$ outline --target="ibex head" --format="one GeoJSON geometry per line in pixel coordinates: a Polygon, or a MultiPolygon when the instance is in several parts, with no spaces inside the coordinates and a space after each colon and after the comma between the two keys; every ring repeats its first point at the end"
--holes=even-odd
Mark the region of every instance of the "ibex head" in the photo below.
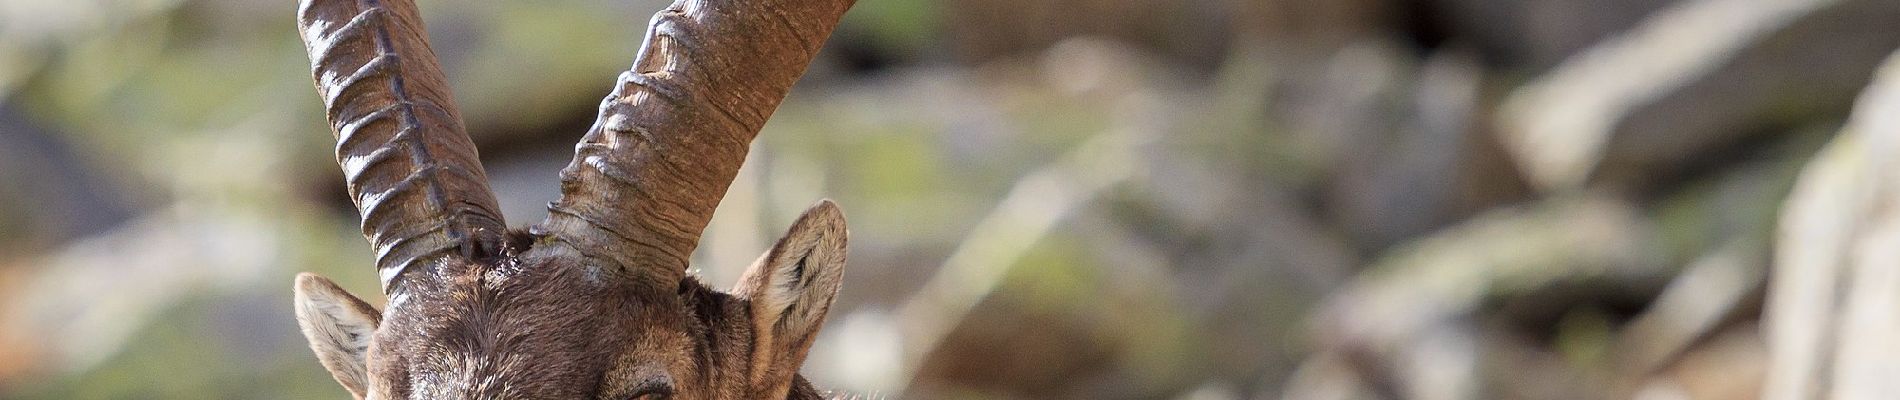
{"type": "Polygon", "coordinates": [[[686,274],[688,256],[761,127],[853,0],[682,0],[655,16],[631,71],[623,73],[567,168],[561,171],[562,194],[545,221],[525,231],[507,232],[411,0],[303,0],[298,17],[318,87],[338,142],[336,150],[390,302],[381,312],[327,280],[309,273],[297,277],[295,306],[300,326],[323,365],[358,399],[815,399],[818,393],[796,373],[841,284],[847,241],[842,212],[828,200],[811,207],[747,272],[731,294],[711,290],[686,274]]]}

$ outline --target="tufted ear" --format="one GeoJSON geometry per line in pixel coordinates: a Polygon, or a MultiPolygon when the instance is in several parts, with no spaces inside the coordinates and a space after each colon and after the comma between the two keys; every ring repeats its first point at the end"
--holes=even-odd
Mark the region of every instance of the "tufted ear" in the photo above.
{"type": "Polygon", "coordinates": [[[847,233],[843,214],[836,204],[828,200],[822,200],[802,214],[783,237],[745,272],[734,294],[748,301],[754,335],[754,346],[749,375],[754,398],[784,398],[841,285],[844,265],[846,261],[847,233]]]}
{"type": "Polygon", "coordinates": [[[366,398],[368,383],[365,357],[374,332],[380,321],[379,312],[372,306],[347,292],[328,279],[309,273],[302,273],[296,277],[294,307],[300,328],[322,365],[331,372],[334,378],[358,399],[366,398]]]}

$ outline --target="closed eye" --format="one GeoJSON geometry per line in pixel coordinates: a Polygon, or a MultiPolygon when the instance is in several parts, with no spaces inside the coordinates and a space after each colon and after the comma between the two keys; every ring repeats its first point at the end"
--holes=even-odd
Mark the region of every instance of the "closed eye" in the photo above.
{"type": "Polygon", "coordinates": [[[672,385],[665,380],[651,380],[642,383],[634,393],[628,400],[662,400],[670,398],[674,392],[672,385]]]}

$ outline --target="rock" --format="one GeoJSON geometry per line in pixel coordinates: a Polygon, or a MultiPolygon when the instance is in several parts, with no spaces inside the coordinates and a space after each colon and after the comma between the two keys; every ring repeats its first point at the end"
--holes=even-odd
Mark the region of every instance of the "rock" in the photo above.
{"type": "Polygon", "coordinates": [[[1851,120],[1836,139],[1803,172],[1781,215],[1765,323],[1771,363],[1762,398],[1770,400],[1825,398],[1840,399],[1882,399],[1900,397],[1900,381],[1892,380],[1892,372],[1900,369],[1900,345],[1892,333],[1900,329],[1900,315],[1892,312],[1900,300],[1900,259],[1893,250],[1900,247],[1900,180],[1900,100],[1900,57],[1893,57],[1882,68],[1874,84],[1861,95],[1851,120]]]}
{"type": "Polygon", "coordinates": [[[1498,122],[1502,139],[1535,185],[1546,190],[1568,190],[1588,185],[1640,191],[1682,176],[1687,168],[1721,158],[1723,149],[1804,122],[1826,119],[1842,114],[1875,67],[1900,41],[1900,3],[1887,0],[1828,0],[1742,1],[1709,0],[1680,3],[1645,19],[1641,24],[1580,54],[1511,95],[1501,109],[1498,122]]]}

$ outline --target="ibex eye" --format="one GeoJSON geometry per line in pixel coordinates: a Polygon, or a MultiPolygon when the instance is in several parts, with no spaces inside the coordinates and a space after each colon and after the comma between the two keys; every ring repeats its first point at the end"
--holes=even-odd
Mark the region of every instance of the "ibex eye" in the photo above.
{"type": "Polygon", "coordinates": [[[663,400],[669,398],[672,394],[668,392],[648,391],[650,392],[643,392],[636,394],[627,400],[663,400]]]}
{"type": "Polygon", "coordinates": [[[661,400],[669,398],[673,393],[673,387],[669,384],[663,381],[650,381],[640,386],[628,400],[661,400]]]}

